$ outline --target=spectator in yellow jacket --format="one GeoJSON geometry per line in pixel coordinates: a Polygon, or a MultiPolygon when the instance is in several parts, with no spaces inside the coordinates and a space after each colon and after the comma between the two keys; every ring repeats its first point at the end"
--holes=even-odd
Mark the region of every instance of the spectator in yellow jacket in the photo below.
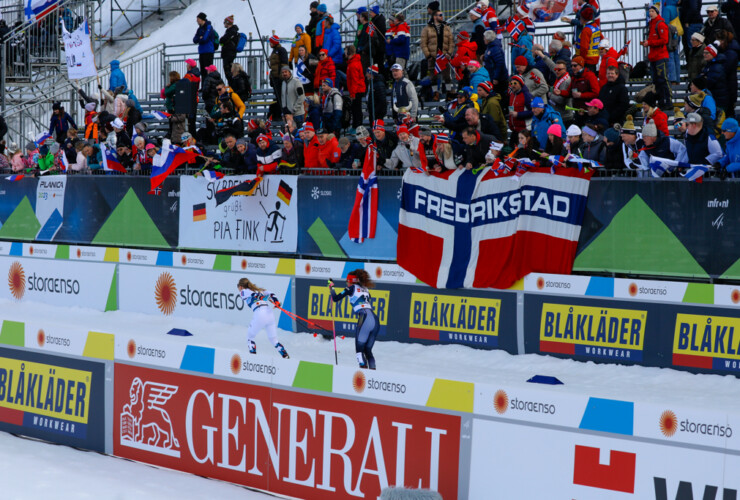
{"type": "Polygon", "coordinates": [[[289,56],[289,61],[294,64],[297,63],[299,57],[298,53],[298,49],[302,46],[306,48],[307,53],[311,53],[311,39],[309,35],[305,32],[303,25],[297,23],[295,26],[296,35],[291,45],[291,48],[289,56]]]}

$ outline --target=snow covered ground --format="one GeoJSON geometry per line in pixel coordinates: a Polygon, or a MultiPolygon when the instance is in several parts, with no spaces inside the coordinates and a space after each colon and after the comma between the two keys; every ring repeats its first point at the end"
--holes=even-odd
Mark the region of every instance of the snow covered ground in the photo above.
{"type": "MultiPolygon", "coordinates": [[[[374,351],[379,370],[425,375],[472,382],[504,384],[523,384],[535,374],[554,376],[563,382],[565,391],[607,398],[661,402],[690,407],[740,411],[740,380],[732,376],[700,375],[668,369],[579,362],[534,354],[512,355],[502,351],[487,351],[460,345],[423,346],[418,344],[380,341],[375,344],[374,351]]],[[[126,335],[146,335],[171,342],[246,350],[246,329],[251,313],[244,312],[244,325],[211,322],[194,318],[177,318],[119,311],[100,312],[82,308],[64,308],[23,301],[19,303],[0,299],[1,319],[38,323],[38,311],[42,309],[58,326],[126,335]],[[193,337],[178,337],[165,334],[172,328],[184,328],[193,333],[193,337]]],[[[279,338],[293,358],[329,364],[334,362],[333,344],[311,334],[280,331],[279,338]]],[[[356,366],[353,338],[338,338],[340,365],[356,366]]],[[[256,339],[259,354],[276,357],[275,363],[280,363],[279,356],[262,333],[256,339]]]]}
{"type": "Polygon", "coordinates": [[[219,499],[262,500],[275,499],[276,495],[260,493],[246,488],[177,471],[162,469],[126,460],[18,437],[0,431],[0,497],[4,500],[35,500],[43,498],[58,500],[137,500],[141,499],[172,500],[200,500],[219,499]]]}

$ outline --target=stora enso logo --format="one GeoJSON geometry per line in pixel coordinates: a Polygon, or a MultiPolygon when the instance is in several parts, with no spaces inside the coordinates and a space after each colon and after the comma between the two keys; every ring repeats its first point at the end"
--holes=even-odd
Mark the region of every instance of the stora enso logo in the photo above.
{"type": "Polygon", "coordinates": [[[493,402],[495,411],[499,414],[503,414],[507,411],[509,404],[509,399],[506,391],[502,390],[497,390],[493,398],[493,402]]]}
{"type": "Polygon", "coordinates": [[[163,272],[156,281],[154,292],[155,300],[158,308],[164,315],[170,315],[175,310],[177,295],[177,289],[175,281],[171,274],[167,272],[163,272]]]}
{"type": "Polygon", "coordinates": [[[355,392],[360,393],[364,392],[366,385],[366,377],[362,371],[359,370],[354,373],[352,380],[352,385],[355,392]]]}
{"type": "Polygon", "coordinates": [[[667,437],[672,437],[676,432],[678,428],[678,423],[676,415],[673,411],[669,410],[665,410],[661,415],[659,419],[659,423],[660,429],[663,435],[667,437]]]}
{"type": "Polygon", "coordinates": [[[178,458],[180,457],[179,442],[175,436],[171,419],[164,406],[178,390],[177,386],[153,382],[144,382],[137,376],[132,382],[129,392],[130,401],[123,408],[120,418],[121,433],[120,445],[178,458]]]}
{"type": "Polygon", "coordinates": [[[22,266],[19,262],[16,261],[11,264],[8,275],[8,284],[11,295],[18,300],[22,299],[25,293],[26,283],[25,272],[22,266]]]}

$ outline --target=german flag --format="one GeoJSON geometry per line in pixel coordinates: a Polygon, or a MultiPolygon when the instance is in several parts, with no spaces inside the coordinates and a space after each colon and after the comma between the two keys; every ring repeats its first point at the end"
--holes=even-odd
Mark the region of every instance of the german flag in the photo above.
{"type": "Polygon", "coordinates": [[[193,205],[193,221],[201,221],[206,220],[206,204],[204,203],[193,205]]]}
{"type": "Polygon", "coordinates": [[[254,179],[245,181],[235,186],[217,191],[215,195],[216,205],[217,206],[225,202],[233,196],[249,196],[253,195],[257,187],[262,182],[262,177],[257,177],[254,179]]]}
{"type": "Polygon", "coordinates": [[[278,190],[277,195],[286,205],[289,205],[291,200],[293,190],[285,181],[281,180],[279,186],[278,190]]]}

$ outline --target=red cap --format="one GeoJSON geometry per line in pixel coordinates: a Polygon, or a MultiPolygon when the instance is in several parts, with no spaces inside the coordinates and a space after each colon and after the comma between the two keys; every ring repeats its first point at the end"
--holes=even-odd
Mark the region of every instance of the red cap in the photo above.
{"type": "Polygon", "coordinates": [[[527,67],[529,65],[528,61],[525,56],[520,55],[515,58],[514,66],[523,66],[527,67]]]}
{"type": "Polygon", "coordinates": [[[490,94],[493,90],[493,86],[492,82],[488,81],[485,81],[478,84],[478,88],[483,88],[486,92],[490,94]]]}
{"type": "Polygon", "coordinates": [[[268,136],[264,134],[261,134],[257,137],[256,142],[258,143],[262,141],[264,141],[269,143],[270,141],[269,137],[268,136]]]}
{"type": "Polygon", "coordinates": [[[521,87],[524,87],[525,85],[524,81],[521,76],[517,75],[515,75],[511,77],[510,81],[517,81],[521,87]]]}
{"type": "Polygon", "coordinates": [[[385,130],[385,125],[383,120],[381,119],[377,119],[373,124],[373,130],[385,130]]]}
{"type": "Polygon", "coordinates": [[[404,133],[408,134],[409,132],[408,128],[404,123],[397,128],[397,134],[404,133]]]}
{"type": "Polygon", "coordinates": [[[309,131],[315,132],[315,129],[313,124],[311,123],[313,122],[305,122],[303,126],[304,131],[309,131]]]}
{"type": "Polygon", "coordinates": [[[470,40],[471,34],[466,31],[461,31],[457,34],[457,38],[461,40],[470,40]]]}

